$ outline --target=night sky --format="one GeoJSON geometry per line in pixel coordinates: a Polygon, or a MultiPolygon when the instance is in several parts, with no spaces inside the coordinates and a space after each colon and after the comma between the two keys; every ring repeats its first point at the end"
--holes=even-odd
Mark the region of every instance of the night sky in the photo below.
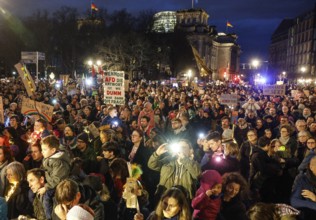
{"type": "MultiPolygon", "coordinates": [[[[203,8],[210,15],[209,24],[217,26],[218,32],[225,32],[227,19],[235,28],[229,28],[228,32],[236,33],[239,37],[238,42],[241,46],[243,51],[241,58],[241,62],[249,62],[251,58],[257,58],[264,60],[268,60],[268,48],[271,35],[283,18],[293,18],[313,8],[315,4],[316,0],[198,0],[198,4],[195,4],[195,8],[203,8]]],[[[191,0],[93,0],[97,7],[106,9],[111,12],[125,8],[129,12],[135,14],[140,11],[150,9],[155,11],[172,10],[178,10],[191,8],[191,0]]],[[[31,14],[37,9],[50,9],[53,11],[65,5],[77,8],[81,12],[88,10],[90,7],[90,0],[0,0],[0,5],[10,11],[15,15],[26,16],[31,14]]]]}

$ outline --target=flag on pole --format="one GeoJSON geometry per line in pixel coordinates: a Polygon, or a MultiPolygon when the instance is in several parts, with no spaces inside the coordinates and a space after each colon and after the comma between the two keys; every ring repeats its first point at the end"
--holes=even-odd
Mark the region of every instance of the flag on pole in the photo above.
{"type": "Polygon", "coordinates": [[[91,3],[91,10],[99,11],[97,10],[99,10],[95,4],[93,3],[91,3]]]}
{"type": "Polygon", "coordinates": [[[227,20],[226,26],[229,27],[233,28],[233,25],[228,21],[227,20]]]}

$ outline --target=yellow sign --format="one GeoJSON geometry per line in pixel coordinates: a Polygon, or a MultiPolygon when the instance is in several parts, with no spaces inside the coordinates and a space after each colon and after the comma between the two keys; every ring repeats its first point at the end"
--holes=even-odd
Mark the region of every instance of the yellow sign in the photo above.
{"type": "Polygon", "coordinates": [[[36,86],[34,82],[32,77],[29,72],[26,68],[26,66],[21,63],[17,63],[15,66],[16,70],[18,71],[19,75],[21,78],[26,89],[28,96],[32,96],[33,94],[36,90],[36,86]]]}

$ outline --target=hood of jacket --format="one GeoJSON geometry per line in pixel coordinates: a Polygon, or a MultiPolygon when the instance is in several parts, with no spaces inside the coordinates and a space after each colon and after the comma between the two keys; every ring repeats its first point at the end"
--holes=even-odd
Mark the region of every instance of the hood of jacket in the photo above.
{"type": "Polygon", "coordinates": [[[221,184],[222,182],[222,178],[220,174],[215,170],[208,170],[203,172],[200,181],[200,188],[201,188],[205,191],[206,191],[212,188],[217,184],[221,184]]]}

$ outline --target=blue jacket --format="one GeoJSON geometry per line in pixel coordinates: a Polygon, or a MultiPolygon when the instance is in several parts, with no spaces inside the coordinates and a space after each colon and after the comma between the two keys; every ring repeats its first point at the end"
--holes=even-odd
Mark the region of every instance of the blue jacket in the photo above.
{"type": "Polygon", "coordinates": [[[303,172],[307,169],[311,159],[316,155],[316,152],[315,154],[314,150],[310,150],[310,152],[303,160],[299,166],[298,169],[301,172],[303,172]]]}
{"type": "Polygon", "coordinates": [[[308,190],[316,194],[316,190],[314,186],[313,186],[306,173],[302,173],[296,177],[293,185],[291,199],[291,205],[296,208],[306,208],[311,209],[316,211],[316,202],[314,202],[309,199],[305,198],[301,195],[303,189],[304,190],[308,190]]]}

